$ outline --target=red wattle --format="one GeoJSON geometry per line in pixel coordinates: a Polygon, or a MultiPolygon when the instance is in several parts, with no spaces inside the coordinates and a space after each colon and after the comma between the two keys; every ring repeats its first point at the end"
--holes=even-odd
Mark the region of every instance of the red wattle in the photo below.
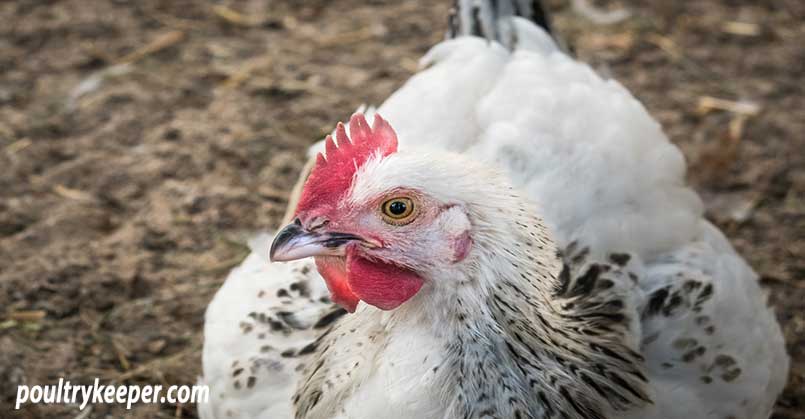
{"type": "Polygon", "coordinates": [[[351,313],[355,312],[357,306],[360,298],[351,291],[347,278],[347,273],[344,258],[340,257],[315,257],[317,269],[324,279],[327,286],[331,294],[331,300],[351,313]]]}
{"type": "Polygon", "coordinates": [[[369,260],[358,256],[354,247],[347,250],[346,267],[348,284],[351,292],[365,302],[383,310],[390,310],[394,309],[414,296],[419,290],[423,284],[424,280],[413,272],[393,265],[369,260]]]}

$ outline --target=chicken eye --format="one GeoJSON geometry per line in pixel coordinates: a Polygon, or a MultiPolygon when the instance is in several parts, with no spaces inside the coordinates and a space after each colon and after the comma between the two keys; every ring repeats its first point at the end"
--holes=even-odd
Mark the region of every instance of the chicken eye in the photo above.
{"type": "Polygon", "coordinates": [[[400,197],[387,200],[383,203],[381,208],[383,217],[386,222],[396,225],[403,225],[413,221],[414,215],[414,203],[412,199],[404,197],[400,197]]]}

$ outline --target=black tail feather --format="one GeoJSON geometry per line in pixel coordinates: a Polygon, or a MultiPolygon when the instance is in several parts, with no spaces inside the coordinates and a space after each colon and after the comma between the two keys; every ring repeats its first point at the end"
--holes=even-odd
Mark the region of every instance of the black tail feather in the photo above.
{"type": "Polygon", "coordinates": [[[510,28],[505,28],[501,26],[500,18],[516,16],[530,20],[553,36],[553,30],[549,15],[540,0],[455,0],[448,19],[448,38],[454,38],[460,36],[476,36],[485,38],[491,41],[496,41],[511,49],[515,47],[516,40],[512,33],[510,28]]]}
{"type": "Polygon", "coordinates": [[[545,8],[540,0],[533,0],[531,4],[532,4],[531,12],[532,12],[530,19],[543,28],[550,34],[551,34],[553,37],[554,33],[550,17],[545,8]]]}

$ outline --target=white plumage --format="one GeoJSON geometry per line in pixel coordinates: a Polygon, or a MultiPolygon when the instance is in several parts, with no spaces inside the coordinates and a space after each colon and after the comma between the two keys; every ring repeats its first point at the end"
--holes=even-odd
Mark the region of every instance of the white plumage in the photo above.
{"type": "MultiPolygon", "coordinates": [[[[518,207],[519,201],[492,189],[498,175],[489,171],[490,186],[478,184],[477,174],[490,166],[503,173],[500,182],[510,183],[539,208],[538,212],[565,257],[582,254],[571,268],[581,274],[594,261],[612,262],[612,254],[629,256],[621,276],[612,274],[615,287],[605,295],[617,295],[630,322],[622,337],[624,347],[635,349],[646,359],[642,367],[648,379],[644,390],[653,403],[629,401],[622,410],[601,406],[600,417],[686,419],[693,418],[766,419],[786,380],[788,361],[779,327],[753,272],[716,228],[704,219],[700,197],[684,184],[685,164],[681,154],[637,100],[616,81],[603,79],[587,66],[562,52],[542,29],[524,18],[505,18],[517,41],[514,51],[477,37],[463,36],[437,44],[422,60],[423,69],[376,109],[397,130],[401,157],[368,164],[362,186],[367,193],[398,185],[438,188],[430,180],[432,173],[395,172],[396,168],[435,167],[449,177],[456,170],[473,170],[464,184],[458,177],[449,190],[432,192],[437,197],[467,192],[468,207],[495,205],[518,207]],[[432,159],[444,158],[443,150],[461,153],[466,162],[450,164],[432,159]]],[[[206,311],[203,382],[211,387],[211,403],[199,406],[202,418],[293,418],[293,399],[304,369],[325,356],[329,373],[319,378],[321,387],[306,418],[447,417],[460,411],[444,370],[451,368],[440,330],[449,326],[431,324],[436,318],[448,322],[450,313],[423,314],[448,292],[436,286],[438,297],[419,295],[390,313],[365,305],[347,316],[327,299],[329,293],[311,260],[268,263],[269,235],[261,235],[252,242],[253,253],[232,272],[206,311]]],[[[552,417],[547,409],[526,407],[522,417],[552,417]]],[[[485,219],[491,223],[513,223],[506,207],[505,217],[485,219]]],[[[469,411],[472,417],[484,417],[481,408],[469,411]]],[[[502,417],[514,417],[511,411],[498,410],[502,417]]],[[[488,267],[489,271],[500,275],[504,268],[488,267]]],[[[562,268],[546,262],[548,272],[562,268]]],[[[475,266],[472,272],[484,278],[482,269],[475,266]]],[[[528,403],[540,404],[536,392],[528,403]]],[[[301,397],[310,397],[311,391],[300,390],[301,397]]],[[[322,151],[320,143],[310,153],[322,151]]]]}

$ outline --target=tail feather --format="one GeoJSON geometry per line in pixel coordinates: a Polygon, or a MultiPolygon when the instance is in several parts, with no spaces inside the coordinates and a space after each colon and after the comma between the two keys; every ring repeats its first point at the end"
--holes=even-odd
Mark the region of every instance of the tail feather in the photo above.
{"type": "Polygon", "coordinates": [[[498,42],[510,49],[517,48],[517,37],[510,18],[519,17],[529,20],[553,36],[553,32],[548,13],[539,0],[455,0],[454,6],[451,10],[448,22],[448,38],[454,38],[460,36],[474,36],[483,37],[489,40],[498,42]]]}

